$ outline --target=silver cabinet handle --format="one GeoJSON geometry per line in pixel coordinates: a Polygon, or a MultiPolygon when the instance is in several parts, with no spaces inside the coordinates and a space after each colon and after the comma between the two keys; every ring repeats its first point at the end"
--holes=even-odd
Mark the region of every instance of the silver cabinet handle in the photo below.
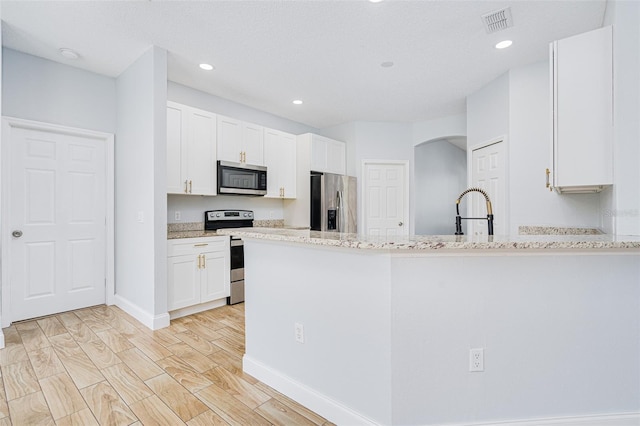
{"type": "Polygon", "coordinates": [[[398,224],[398,226],[403,226],[403,222],[401,220],[398,224]]]}
{"type": "Polygon", "coordinates": [[[12,232],[12,236],[16,238],[20,238],[23,234],[23,232],[19,230],[15,230],[12,232]]]}

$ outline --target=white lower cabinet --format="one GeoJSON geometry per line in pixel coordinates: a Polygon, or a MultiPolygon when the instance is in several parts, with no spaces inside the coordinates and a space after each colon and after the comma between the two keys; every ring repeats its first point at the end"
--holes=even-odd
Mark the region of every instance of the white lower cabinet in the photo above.
{"type": "Polygon", "coordinates": [[[168,310],[171,311],[228,297],[230,293],[230,268],[229,237],[225,236],[168,240],[168,310]]]}

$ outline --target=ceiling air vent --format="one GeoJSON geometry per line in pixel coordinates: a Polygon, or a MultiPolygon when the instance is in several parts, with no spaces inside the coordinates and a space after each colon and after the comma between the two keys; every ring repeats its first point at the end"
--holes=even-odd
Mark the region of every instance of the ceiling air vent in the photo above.
{"type": "Polygon", "coordinates": [[[508,7],[503,9],[497,10],[482,16],[483,21],[485,29],[488,34],[500,31],[513,26],[513,21],[511,13],[510,7],[508,7]]]}

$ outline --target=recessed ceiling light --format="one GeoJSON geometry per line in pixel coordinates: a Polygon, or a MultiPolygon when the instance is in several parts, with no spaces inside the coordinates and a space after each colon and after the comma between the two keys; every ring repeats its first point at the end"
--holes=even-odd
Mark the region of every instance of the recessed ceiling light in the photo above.
{"type": "Polygon", "coordinates": [[[206,63],[203,63],[199,65],[200,68],[204,70],[209,71],[213,70],[215,68],[211,65],[206,63]]]}
{"type": "Polygon", "coordinates": [[[392,67],[394,64],[395,63],[391,61],[381,62],[380,66],[386,68],[392,67]]]}
{"type": "Polygon", "coordinates": [[[304,103],[303,102],[302,100],[293,100],[292,103],[296,105],[300,105],[304,103]]]}
{"type": "Polygon", "coordinates": [[[505,40],[496,44],[495,47],[497,49],[503,49],[508,47],[512,45],[512,41],[510,40],[505,40]]]}
{"type": "Polygon", "coordinates": [[[382,0],[369,0],[369,2],[374,3],[378,3],[384,1],[382,0]]]}
{"type": "Polygon", "coordinates": [[[64,58],[74,60],[79,58],[80,56],[78,53],[71,49],[67,48],[61,48],[60,47],[59,52],[64,58]]]}

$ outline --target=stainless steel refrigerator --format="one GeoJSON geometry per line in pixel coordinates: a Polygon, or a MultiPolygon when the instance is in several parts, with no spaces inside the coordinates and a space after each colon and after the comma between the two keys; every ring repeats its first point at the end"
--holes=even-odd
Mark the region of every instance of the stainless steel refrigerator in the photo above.
{"type": "Polygon", "coordinates": [[[311,230],[322,231],[331,231],[347,233],[357,233],[357,192],[356,177],[327,173],[311,172],[310,185],[311,192],[310,223],[311,230]]]}

